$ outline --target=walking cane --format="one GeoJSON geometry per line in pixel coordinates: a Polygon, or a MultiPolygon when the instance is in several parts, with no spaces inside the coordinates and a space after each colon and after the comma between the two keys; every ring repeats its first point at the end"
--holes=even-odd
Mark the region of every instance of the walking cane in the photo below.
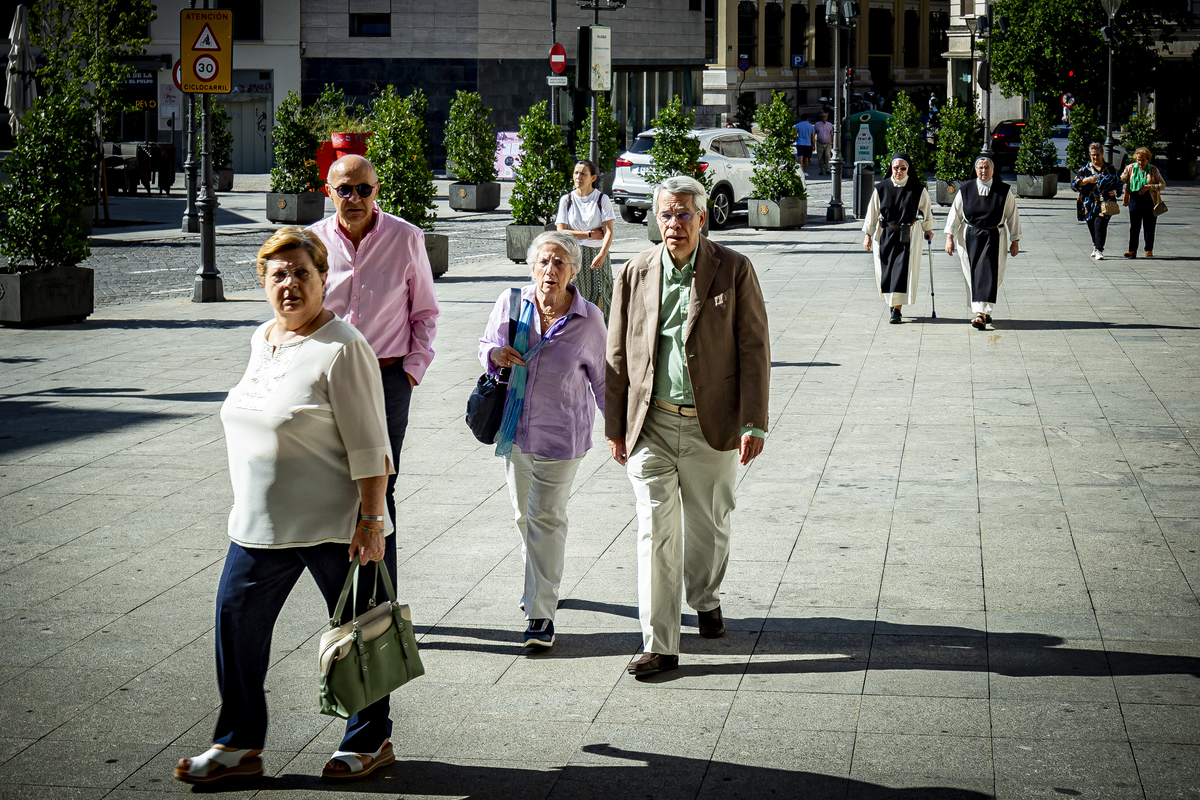
{"type": "Polygon", "coordinates": [[[931,290],[930,295],[931,295],[932,313],[931,318],[936,320],[936,303],[934,295],[934,289],[932,269],[933,267],[932,244],[932,239],[927,244],[927,248],[929,260],[929,270],[931,290]]]}

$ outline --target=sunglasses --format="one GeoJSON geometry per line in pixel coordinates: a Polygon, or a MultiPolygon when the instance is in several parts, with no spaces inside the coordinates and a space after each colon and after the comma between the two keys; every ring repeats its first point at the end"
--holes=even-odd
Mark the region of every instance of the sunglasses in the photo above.
{"type": "Polygon", "coordinates": [[[347,199],[351,197],[356,191],[361,198],[368,198],[376,188],[377,184],[360,183],[357,186],[348,184],[340,185],[335,188],[336,193],[340,198],[347,199]]]}
{"type": "Polygon", "coordinates": [[[657,214],[658,219],[664,224],[668,224],[673,218],[678,220],[681,224],[687,224],[694,215],[692,212],[683,212],[675,214],[666,212],[657,214]]]}

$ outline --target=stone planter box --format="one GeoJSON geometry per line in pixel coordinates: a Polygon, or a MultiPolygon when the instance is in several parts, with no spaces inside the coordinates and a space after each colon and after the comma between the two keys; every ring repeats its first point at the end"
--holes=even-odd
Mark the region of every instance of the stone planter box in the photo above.
{"type": "Polygon", "coordinates": [[[777,202],[767,199],[748,199],[749,225],[756,229],[766,229],[777,230],[803,227],[807,220],[807,198],[786,197],[777,202]]]}
{"type": "MultiPolygon", "coordinates": [[[[647,210],[647,219],[646,224],[648,239],[652,242],[657,244],[663,241],[663,239],[657,219],[647,210]]],[[[705,222],[701,230],[701,235],[708,236],[710,232],[710,227],[707,215],[705,222]]]]}
{"type": "Polygon", "coordinates": [[[1058,189],[1058,174],[1034,175],[1024,175],[1018,174],[1016,182],[1016,192],[1019,197],[1046,199],[1055,197],[1058,189]]]}
{"type": "Polygon", "coordinates": [[[483,212],[495,210],[500,204],[501,185],[497,182],[489,182],[478,184],[456,182],[449,185],[449,207],[454,210],[483,212]]]}
{"type": "Polygon", "coordinates": [[[611,198],[613,184],[615,177],[615,170],[610,170],[599,174],[596,186],[601,192],[607,195],[611,198]]]}
{"type": "Polygon", "coordinates": [[[424,236],[425,247],[430,264],[433,278],[437,278],[445,274],[448,270],[448,235],[426,232],[424,236]]]}
{"type": "Polygon", "coordinates": [[[948,182],[938,179],[936,186],[936,201],[939,205],[948,206],[953,204],[954,198],[957,193],[962,181],[948,182]]]}
{"type": "Polygon", "coordinates": [[[234,171],[232,168],[220,168],[215,170],[216,176],[216,191],[226,193],[233,191],[234,171]]]}
{"type": "Polygon", "coordinates": [[[506,228],[506,243],[507,257],[515,263],[525,263],[528,248],[536,237],[546,231],[553,231],[557,227],[553,225],[524,225],[508,224],[506,228]]]}
{"type": "Polygon", "coordinates": [[[74,323],[85,320],[94,311],[94,278],[93,269],[75,266],[20,274],[0,274],[0,324],[26,326],[74,323]]]}
{"type": "Polygon", "coordinates": [[[320,192],[307,192],[302,194],[285,194],[267,193],[266,198],[266,216],[269,221],[287,224],[309,224],[323,218],[326,195],[320,192]]]}

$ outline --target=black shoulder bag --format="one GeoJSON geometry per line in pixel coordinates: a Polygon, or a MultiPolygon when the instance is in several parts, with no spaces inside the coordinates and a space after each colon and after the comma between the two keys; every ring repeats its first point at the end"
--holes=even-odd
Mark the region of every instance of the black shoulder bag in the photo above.
{"type": "MultiPolygon", "coordinates": [[[[479,379],[468,400],[465,419],[474,436],[482,443],[489,444],[494,443],[502,421],[510,372],[509,368],[500,369],[498,377],[486,372],[479,379]]],[[[510,291],[510,297],[508,343],[510,347],[515,337],[521,306],[521,290],[513,287],[510,291]]]]}

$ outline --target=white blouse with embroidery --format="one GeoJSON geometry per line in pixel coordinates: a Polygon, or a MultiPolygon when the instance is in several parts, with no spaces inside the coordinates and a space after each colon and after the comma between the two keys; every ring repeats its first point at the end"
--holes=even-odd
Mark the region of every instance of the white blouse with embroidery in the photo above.
{"type": "Polygon", "coordinates": [[[234,493],[228,528],[230,537],[243,547],[260,548],[308,546],[330,542],[350,542],[356,525],[359,502],[358,479],[394,473],[386,424],[383,389],[377,358],[363,336],[351,325],[336,317],[306,338],[275,347],[265,338],[274,321],[266,322],[252,334],[250,361],[243,378],[230,392],[221,409],[234,493]]]}

